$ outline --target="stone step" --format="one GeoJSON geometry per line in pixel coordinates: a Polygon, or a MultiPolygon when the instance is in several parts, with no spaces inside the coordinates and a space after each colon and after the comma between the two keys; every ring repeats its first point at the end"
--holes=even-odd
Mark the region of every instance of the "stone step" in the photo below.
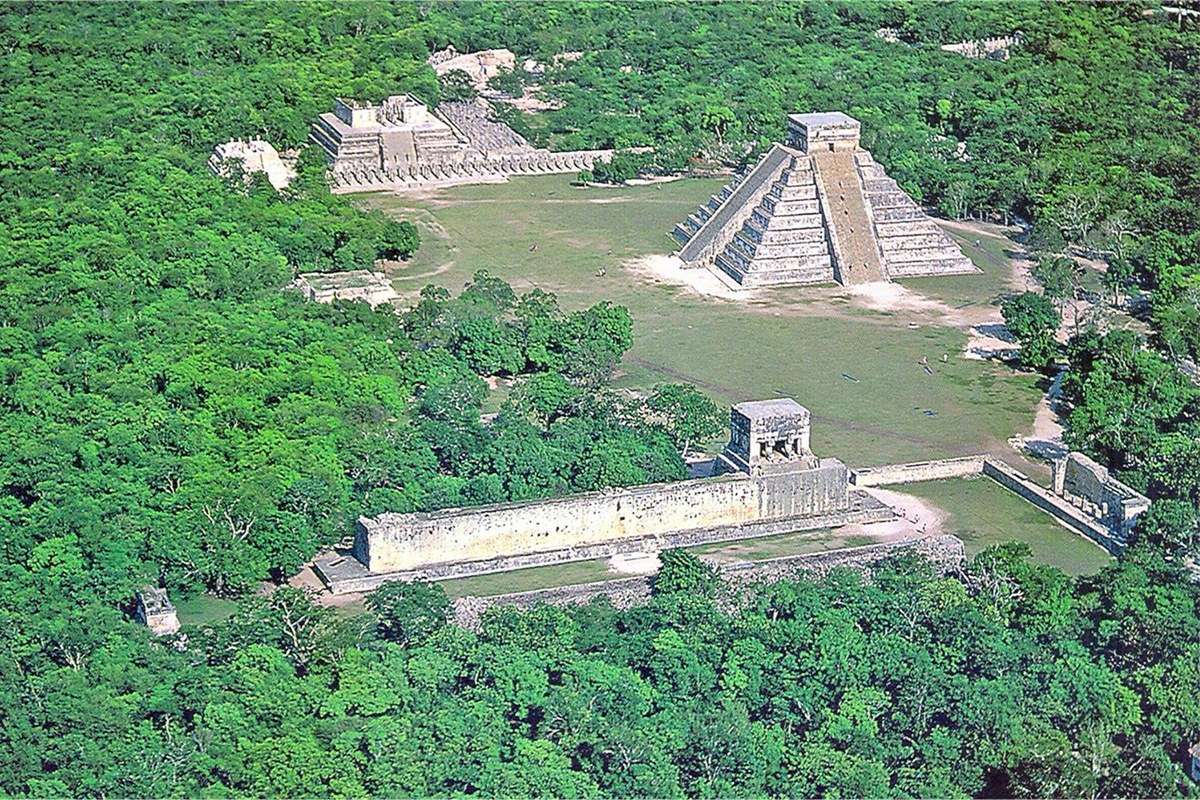
{"type": "Polygon", "coordinates": [[[904,261],[886,260],[886,267],[891,277],[910,277],[973,273],[978,271],[969,259],[959,256],[955,258],[904,261]]]}
{"type": "Polygon", "coordinates": [[[769,230],[785,230],[823,228],[823,221],[820,214],[773,215],[764,211],[760,208],[755,210],[751,218],[762,228],[769,230]]]}
{"type": "Polygon", "coordinates": [[[677,224],[672,232],[673,237],[682,245],[687,243],[691,238],[694,232],[688,230],[681,224],[677,224]]]}
{"type": "Polygon", "coordinates": [[[815,200],[817,197],[817,188],[815,184],[790,186],[777,182],[772,187],[770,191],[770,195],[782,200],[815,200]]]}
{"type": "Polygon", "coordinates": [[[940,233],[928,233],[894,237],[879,237],[881,248],[884,252],[895,251],[901,251],[926,248],[947,248],[958,249],[956,245],[940,233]]]}
{"type": "Polygon", "coordinates": [[[820,264],[803,268],[787,268],[773,263],[755,264],[750,268],[727,259],[723,254],[717,256],[715,263],[720,270],[742,286],[749,288],[764,286],[789,285],[799,285],[823,283],[832,283],[834,280],[832,267],[828,264],[820,264]]]}
{"type": "Polygon", "coordinates": [[[867,199],[873,209],[882,209],[895,207],[908,208],[918,206],[908,195],[901,191],[893,192],[881,192],[868,195],[867,199]]]}
{"type": "Polygon", "coordinates": [[[923,216],[919,218],[907,221],[885,222],[876,222],[875,227],[878,238],[885,239],[900,238],[917,235],[937,235],[942,233],[940,228],[928,217],[923,216]]]}
{"type": "Polygon", "coordinates": [[[795,228],[784,228],[769,225],[771,219],[752,216],[747,222],[744,227],[756,241],[767,242],[826,242],[826,237],[824,231],[821,227],[795,228]]]}
{"type": "Polygon", "coordinates": [[[909,207],[880,208],[872,205],[872,214],[877,225],[892,222],[910,222],[925,219],[926,215],[916,204],[909,207]]]}
{"type": "Polygon", "coordinates": [[[779,198],[771,194],[767,194],[762,200],[761,207],[773,215],[819,214],[820,210],[819,202],[815,199],[803,200],[787,200],[779,198]]]}
{"type": "Polygon", "coordinates": [[[751,238],[744,229],[736,235],[734,241],[741,241],[745,243],[741,249],[745,252],[762,257],[772,258],[792,255],[801,256],[828,255],[828,246],[824,240],[800,242],[757,241],[751,238]]]}

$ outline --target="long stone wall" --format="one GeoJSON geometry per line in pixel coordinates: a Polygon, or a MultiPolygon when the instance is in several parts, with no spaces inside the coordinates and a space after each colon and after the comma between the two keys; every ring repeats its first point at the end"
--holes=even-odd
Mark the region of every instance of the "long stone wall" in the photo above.
{"type": "MultiPolygon", "coordinates": [[[[867,571],[882,560],[909,552],[928,558],[944,573],[960,568],[965,560],[965,549],[961,540],[948,534],[918,539],[870,545],[811,554],[795,555],[757,561],[718,565],[720,576],[735,588],[792,578],[798,575],[823,575],[836,568],[845,567],[867,571]]],[[[603,596],[616,608],[628,608],[644,604],[650,600],[653,578],[648,575],[485,597],[467,596],[454,601],[455,622],[461,626],[477,630],[485,610],[494,607],[510,607],[526,609],[541,605],[571,605],[584,604],[603,596]]]]}
{"type": "Polygon", "coordinates": [[[918,482],[943,479],[967,477],[982,474],[986,455],[981,454],[969,456],[918,462],[885,465],[877,467],[856,468],[851,471],[850,481],[856,486],[867,487],[918,482]]]}
{"type": "Polygon", "coordinates": [[[818,467],[752,478],[741,474],[663,484],[656,484],[529,502],[500,504],[471,509],[451,509],[432,513],[388,514],[359,520],[353,556],[375,574],[416,569],[444,562],[470,562],[587,546],[615,540],[837,512],[850,507],[848,469],[836,459],[823,459],[818,467]]]}
{"type": "Polygon", "coordinates": [[[314,569],[333,594],[368,593],[388,581],[438,581],[588,560],[605,559],[627,554],[655,552],[671,548],[680,548],[806,531],[837,528],[849,524],[868,524],[893,520],[896,515],[891,508],[864,492],[852,491],[848,508],[828,513],[711,527],[611,540],[584,546],[534,552],[476,561],[439,563],[411,570],[372,574],[357,558],[343,554],[326,555],[314,560],[314,569]]]}

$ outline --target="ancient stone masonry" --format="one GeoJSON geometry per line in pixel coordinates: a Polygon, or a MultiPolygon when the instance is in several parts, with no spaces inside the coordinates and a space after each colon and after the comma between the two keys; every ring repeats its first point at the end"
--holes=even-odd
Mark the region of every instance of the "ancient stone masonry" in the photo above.
{"type": "Polygon", "coordinates": [[[597,161],[607,161],[613,154],[608,150],[553,152],[531,146],[523,137],[493,117],[491,107],[486,101],[445,103],[435,112],[410,95],[391,96],[376,106],[337,98],[333,112],[321,114],[311,128],[310,139],[322,148],[330,162],[329,177],[333,193],[375,190],[401,190],[439,185],[503,181],[510,175],[568,173],[591,169],[597,161]]]}
{"type": "MultiPolygon", "coordinates": [[[[952,535],[937,535],[923,538],[761,560],[715,565],[730,590],[719,599],[726,611],[737,607],[745,592],[756,584],[823,575],[836,568],[854,569],[869,574],[883,560],[911,553],[927,559],[942,575],[960,569],[965,560],[965,546],[961,540],[952,535]]],[[[624,609],[646,604],[651,598],[653,579],[646,576],[634,577],[483,597],[467,596],[454,600],[454,622],[463,627],[477,629],[484,612],[490,607],[513,607],[524,610],[541,605],[583,605],[601,596],[616,608],[624,609]]]]}
{"type": "Polygon", "coordinates": [[[1083,535],[1113,554],[1121,552],[1127,545],[1137,517],[1149,507],[1149,500],[1110,476],[1107,469],[1079,453],[1072,453],[1054,463],[1053,479],[1050,488],[1041,486],[1012,466],[983,454],[921,462],[853,469],[850,480],[857,487],[870,487],[982,475],[1016,494],[1051,516],[1061,524],[1083,535]]]}
{"type": "Polygon", "coordinates": [[[180,625],[175,608],[169,599],[166,590],[158,587],[145,587],[137,593],[135,614],[137,619],[148,627],[154,635],[159,636],[175,634],[179,629],[180,625]]]}
{"type": "Polygon", "coordinates": [[[1081,453],[1073,452],[1053,463],[1053,491],[1109,528],[1117,540],[1123,544],[1127,542],[1139,515],[1149,508],[1150,500],[1111,475],[1108,469],[1081,453]]]}
{"type": "Polygon", "coordinates": [[[330,273],[305,273],[298,276],[290,287],[301,292],[306,299],[322,303],[329,303],[335,300],[360,301],[366,302],[373,306],[389,303],[398,297],[386,275],[382,273],[363,270],[330,273]]]}
{"type": "Polygon", "coordinates": [[[1008,36],[979,39],[941,45],[940,49],[947,52],[952,52],[968,58],[1007,61],[1010,56],[1010,51],[1021,43],[1023,35],[1019,32],[1008,36]]]}
{"type": "Polygon", "coordinates": [[[684,267],[708,267],[745,287],[829,283],[851,284],[907,277],[971,273],[978,271],[946,233],[909,197],[859,143],[860,122],[840,112],[789,115],[789,144],[775,144],[748,173],[735,179],[674,229],[684,267]]]}
{"type": "Polygon", "coordinates": [[[791,400],[774,400],[736,405],[731,412],[731,440],[721,459],[725,473],[712,477],[581,494],[568,497],[412,514],[386,514],[358,520],[352,562],[343,556],[317,560],[316,568],[334,592],[361,591],[388,579],[436,579],[650,550],[894,518],[891,509],[849,485],[849,470],[837,459],[816,457],[809,449],[809,412],[791,400]]]}
{"type": "Polygon", "coordinates": [[[285,188],[295,176],[294,159],[284,160],[270,143],[261,139],[252,139],[245,141],[239,139],[219,144],[215,148],[208,161],[210,170],[221,177],[228,177],[231,173],[231,166],[234,161],[240,162],[243,173],[248,177],[255,173],[265,173],[272,186],[277,190],[285,188]]]}
{"type": "Polygon", "coordinates": [[[452,45],[445,49],[431,54],[428,61],[440,78],[452,71],[460,71],[467,74],[477,92],[486,92],[488,82],[503,71],[516,71],[516,58],[513,52],[507,49],[495,49],[464,53],[458,52],[452,45]]]}

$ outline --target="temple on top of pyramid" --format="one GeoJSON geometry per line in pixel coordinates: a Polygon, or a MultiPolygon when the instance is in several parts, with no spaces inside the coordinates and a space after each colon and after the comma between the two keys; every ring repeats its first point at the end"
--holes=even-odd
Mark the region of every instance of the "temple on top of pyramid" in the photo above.
{"type": "Polygon", "coordinates": [[[846,285],[911,277],[973,273],[979,271],[953,241],[859,144],[861,123],[841,111],[788,115],[788,144],[775,144],[745,175],[737,176],[672,231],[681,246],[678,254],[686,267],[707,267],[746,287],[797,285],[835,282],[846,285]]]}

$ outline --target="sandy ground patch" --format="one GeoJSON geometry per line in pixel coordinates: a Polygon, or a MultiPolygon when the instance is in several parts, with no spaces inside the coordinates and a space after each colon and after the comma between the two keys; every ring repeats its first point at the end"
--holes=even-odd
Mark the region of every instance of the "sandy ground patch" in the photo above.
{"type": "Polygon", "coordinates": [[[951,325],[958,324],[957,319],[961,314],[944,303],[924,296],[898,283],[882,281],[853,285],[846,290],[857,305],[868,310],[888,313],[899,312],[928,317],[933,316],[940,322],[951,325]]]}
{"type": "MultiPolygon", "coordinates": [[[[894,509],[900,518],[894,521],[861,526],[869,534],[891,535],[899,538],[905,533],[911,534],[914,530],[921,535],[933,535],[943,533],[950,515],[939,507],[919,497],[894,490],[873,487],[863,490],[894,509]]],[[[847,531],[850,526],[839,531],[847,531]]]]}
{"type": "Polygon", "coordinates": [[[335,595],[330,592],[314,572],[311,564],[305,564],[299,572],[288,579],[288,585],[298,588],[309,590],[314,593],[314,602],[320,605],[334,608],[361,605],[365,596],[363,593],[343,594],[335,595]]]}
{"type": "Polygon", "coordinates": [[[734,289],[710,270],[702,268],[684,269],[682,261],[675,255],[650,255],[623,262],[622,267],[635,275],[655,282],[683,287],[701,295],[726,300],[738,300],[743,301],[756,298],[758,294],[755,290],[734,289]]]}

